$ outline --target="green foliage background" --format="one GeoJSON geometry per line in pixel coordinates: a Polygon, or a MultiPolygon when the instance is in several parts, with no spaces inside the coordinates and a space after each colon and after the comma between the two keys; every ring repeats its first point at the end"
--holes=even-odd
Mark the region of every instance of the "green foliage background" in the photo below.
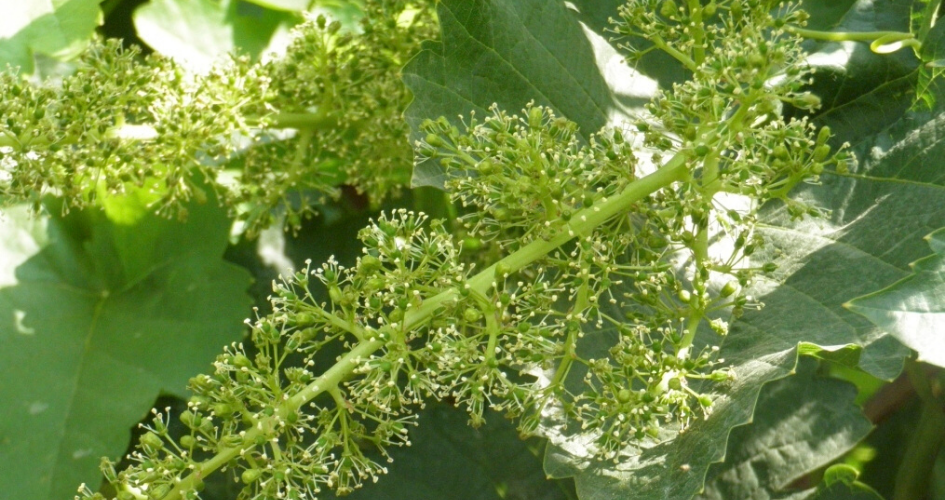
{"type": "MultiPolygon", "coordinates": [[[[770,280],[760,280],[752,291],[766,306],[736,321],[720,352],[737,377],[716,400],[712,418],[696,421],[687,432],[616,464],[586,459],[573,447],[588,437],[567,428],[549,440],[518,440],[513,424],[491,413],[484,428],[469,429],[466,415],[445,403],[432,404],[421,413],[411,448],[395,450],[389,476],[353,494],[355,498],[559,499],[756,498],[874,499],[893,495],[890,479],[869,469],[895,470],[910,460],[887,452],[857,463],[861,451],[877,449],[892,423],[875,431],[860,407],[880,382],[896,379],[915,350],[918,360],[945,367],[945,163],[945,123],[931,63],[941,59],[942,27],[935,27],[918,57],[910,50],[880,56],[861,43],[808,41],[809,63],[818,70],[810,87],[824,102],[811,120],[832,127],[837,145],[849,141],[861,162],[848,173],[825,174],[821,183],[797,189],[791,196],[830,210],[828,218],[794,220],[780,204],[761,207],[761,228],[781,266],[770,280]],[[865,471],[859,479],[823,472],[839,460],[865,471]],[[916,87],[931,106],[916,106],[916,87]]],[[[47,215],[28,218],[23,207],[4,209],[0,237],[0,492],[12,500],[69,498],[81,482],[97,488],[99,456],[120,457],[129,446],[132,430],[159,398],[181,411],[188,378],[205,371],[223,345],[242,339],[253,306],[265,308],[274,255],[297,266],[308,257],[320,263],[331,253],[348,263],[361,252],[352,235],[378,207],[352,191],[318,206],[320,213],[295,235],[267,232],[274,245],[231,232],[232,218],[215,200],[191,201],[186,222],[155,216],[136,195],[106,199],[101,206],[65,214],[54,198],[46,199],[47,215]]],[[[631,121],[651,95],[686,77],[683,67],[654,54],[626,67],[604,20],[617,14],[618,1],[443,0],[437,4],[440,38],[427,41],[403,69],[403,81],[414,97],[404,116],[418,141],[422,120],[444,116],[456,124],[472,110],[485,117],[491,105],[514,112],[534,101],[577,123],[583,141],[604,125],[631,121]]],[[[152,0],[137,7],[128,27],[155,51],[197,67],[234,49],[257,59],[311,8],[331,15],[353,31],[359,10],[347,2],[152,0]]],[[[80,53],[101,22],[117,24],[120,1],[17,2],[0,27],[0,63],[40,72],[80,53]]],[[[906,30],[925,1],[804,0],[813,28],[842,31],[906,30]]],[[[446,178],[439,163],[428,161],[415,165],[412,193],[385,203],[455,216],[438,191],[446,178]]],[[[923,460],[937,471],[928,498],[945,498],[945,464],[935,447],[923,460]]],[[[204,498],[234,498],[232,478],[225,473],[208,485],[204,498]]],[[[607,331],[595,331],[579,344],[583,352],[599,352],[612,342],[607,331]]],[[[918,425],[906,404],[896,426],[918,425]]]]}

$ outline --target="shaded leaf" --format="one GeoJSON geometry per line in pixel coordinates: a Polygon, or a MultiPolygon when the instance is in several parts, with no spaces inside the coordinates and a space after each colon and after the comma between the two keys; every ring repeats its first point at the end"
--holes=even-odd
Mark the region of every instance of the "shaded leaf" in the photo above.
{"type": "MultiPolygon", "coordinates": [[[[867,42],[829,42],[809,41],[804,44],[810,53],[806,62],[815,70],[810,90],[822,98],[823,107],[814,115],[819,125],[829,125],[836,137],[835,143],[849,142],[855,143],[881,131],[903,117],[914,101],[914,89],[918,61],[912,50],[901,50],[891,54],[877,54],[871,51],[867,42]]],[[[833,21],[840,12],[839,8],[850,1],[838,2],[818,0],[804,3],[818,8],[812,12],[812,22],[825,22],[815,14],[832,11],[830,26],[824,25],[820,29],[828,29],[836,23],[835,31],[856,32],[879,31],[908,31],[912,0],[896,0],[885,2],[874,2],[870,0],[859,0],[848,6],[839,22],[833,21]]]]}
{"type": "MultiPolygon", "coordinates": [[[[97,468],[101,455],[118,458],[129,442],[128,428],[143,418],[160,391],[181,395],[189,377],[206,369],[224,344],[239,339],[251,303],[245,293],[250,281],[246,272],[221,260],[227,241],[229,224],[224,210],[213,203],[188,207],[190,214],[187,224],[147,215],[130,224],[117,224],[100,211],[90,210],[48,220],[48,244],[16,268],[16,284],[0,289],[0,393],[5,406],[0,422],[0,485],[10,498],[54,499],[71,498],[80,482],[95,487],[101,479],[97,468]]],[[[6,235],[16,234],[17,227],[5,227],[0,243],[7,255],[15,251],[6,235]]]]}
{"type": "Polygon", "coordinates": [[[844,16],[848,15],[857,0],[802,0],[800,8],[811,14],[806,28],[816,30],[827,30],[836,26],[844,16]]]}
{"type": "MultiPolygon", "coordinates": [[[[628,55],[622,45],[629,45],[638,50],[644,49],[650,46],[649,42],[639,39],[622,38],[618,41],[614,39],[613,24],[609,21],[619,18],[618,8],[627,2],[623,0],[576,0],[568,3],[576,10],[578,18],[582,24],[613,44],[622,55],[628,55]]],[[[648,52],[632,63],[633,69],[659,82],[660,88],[667,89],[671,88],[673,83],[681,83],[690,77],[691,73],[676,59],[662,51],[656,50],[648,52]]],[[[615,88],[615,92],[620,99],[620,93],[617,88],[622,84],[630,84],[608,76],[608,83],[615,88]]],[[[639,95],[634,96],[639,99],[639,95]]]]}
{"type": "Polygon", "coordinates": [[[229,53],[239,53],[257,57],[267,48],[274,34],[280,27],[293,25],[299,20],[294,14],[272,10],[240,0],[152,0],[137,9],[133,17],[138,36],[155,50],[190,68],[202,69],[229,53]]]}
{"type": "MultiPolygon", "coordinates": [[[[557,113],[577,123],[584,138],[597,131],[616,115],[623,113],[602,73],[598,56],[612,62],[614,71],[620,71],[625,85],[632,86],[634,82],[625,80],[632,72],[620,64],[621,58],[604,39],[597,35],[590,36],[563,2],[536,0],[446,0],[439,3],[438,12],[441,29],[441,42],[428,42],[423,50],[404,69],[404,81],[416,97],[406,112],[415,139],[420,139],[419,124],[423,119],[443,116],[459,125],[459,116],[468,117],[473,110],[481,120],[493,104],[510,113],[519,112],[529,101],[554,108],[557,113]]],[[[444,180],[441,166],[433,160],[415,165],[413,186],[441,186],[444,180]]]]}
{"type": "Polygon", "coordinates": [[[731,433],[724,463],[713,465],[708,472],[706,490],[698,499],[779,499],[803,493],[793,492],[780,492],[794,480],[836,458],[850,449],[870,432],[872,425],[854,403],[857,393],[856,388],[848,382],[816,376],[817,362],[810,358],[801,358],[795,375],[765,385],[761,392],[751,424],[733,429],[731,433]]]}
{"type": "Polygon", "coordinates": [[[436,402],[420,413],[417,427],[410,430],[411,447],[390,451],[394,461],[389,467],[391,473],[369,488],[365,488],[345,497],[353,499],[402,500],[449,498],[455,500],[562,500],[567,498],[559,485],[547,480],[541,466],[541,459],[530,448],[535,442],[528,443],[519,439],[515,426],[495,413],[487,414],[488,422],[478,430],[469,426],[467,412],[436,402]]]}
{"type": "Polygon", "coordinates": [[[3,14],[0,18],[0,72],[8,65],[19,68],[21,73],[33,73],[33,53],[37,52],[50,56],[63,59],[74,57],[85,48],[96,28],[101,23],[100,0],[49,0],[45,2],[20,1],[16,2],[5,2],[3,14]]]}
{"type": "Polygon", "coordinates": [[[917,351],[919,360],[945,367],[945,291],[945,228],[926,236],[935,254],[912,263],[914,274],[905,278],[882,290],[854,299],[846,304],[847,309],[862,315],[877,325],[895,336],[907,346],[917,351]]]}

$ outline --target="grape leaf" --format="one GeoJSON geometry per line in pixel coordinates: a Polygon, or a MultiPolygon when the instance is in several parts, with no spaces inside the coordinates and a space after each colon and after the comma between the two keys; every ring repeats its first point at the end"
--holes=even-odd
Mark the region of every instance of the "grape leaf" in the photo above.
{"type": "Polygon", "coordinates": [[[228,53],[240,53],[258,57],[268,46],[275,32],[281,27],[294,25],[300,19],[292,13],[272,10],[240,0],[152,0],[135,10],[133,19],[139,37],[155,50],[188,67],[199,70],[203,69],[228,53]]]}
{"type": "Polygon", "coordinates": [[[917,351],[919,360],[945,367],[945,319],[945,229],[939,229],[926,237],[936,254],[919,260],[911,264],[915,273],[882,290],[854,299],[846,304],[847,309],[862,315],[897,338],[909,347],[917,351]]]}
{"type": "Polygon", "coordinates": [[[515,426],[496,413],[487,414],[487,423],[480,430],[469,427],[467,412],[441,403],[435,403],[419,413],[418,427],[410,430],[410,448],[390,450],[394,461],[389,467],[390,473],[375,486],[357,491],[346,498],[352,499],[399,500],[446,498],[457,500],[562,500],[567,498],[558,484],[547,480],[542,469],[540,457],[529,449],[529,443],[519,439],[515,426]]]}
{"type": "MultiPolygon", "coordinates": [[[[9,498],[56,499],[73,497],[77,485],[84,482],[94,488],[100,480],[97,466],[102,455],[117,458],[127,448],[129,428],[144,417],[160,391],[181,395],[189,377],[206,369],[223,344],[239,339],[251,303],[245,293],[250,281],[247,272],[220,259],[228,241],[229,224],[224,209],[213,203],[189,206],[189,221],[182,223],[150,215],[115,222],[101,210],[88,210],[48,219],[48,244],[15,269],[16,283],[0,289],[0,390],[5,409],[0,416],[0,486],[9,498]]],[[[22,242],[23,231],[11,223],[2,228],[1,255],[36,251],[22,242]],[[21,244],[7,238],[19,232],[21,244]]]]}
{"type": "Polygon", "coordinates": [[[857,0],[802,0],[800,8],[807,12],[810,16],[807,26],[808,29],[821,30],[827,30],[839,23],[841,18],[848,14],[857,0]]]}
{"type": "MultiPolygon", "coordinates": [[[[806,61],[815,72],[809,89],[822,99],[823,107],[813,114],[819,125],[830,125],[835,136],[834,145],[846,142],[855,143],[880,132],[900,119],[913,103],[913,92],[918,61],[911,50],[901,50],[891,54],[875,54],[865,42],[825,42],[809,40],[805,44],[810,54],[806,61]]],[[[858,32],[906,29],[909,22],[911,0],[897,0],[886,2],[877,2],[858,0],[839,20],[836,31],[858,32]]],[[[804,2],[818,8],[811,19],[820,22],[826,21],[816,13],[832,11],[831,19],[835,18],[840,2],[804,2]]]]}
{"type": "Polygon", "coordinates": [[[33,72],[33,56],[35,52],[62,59],[73,57],[84,49],[92,36],[96,27],[101,23],[100,0],[48,0],[43,2],[22,1],[5,3],[3,14],[0,18],[0,71],[5,70],[6,65],[20,68],[20,72],[28,74],[33,72]]]}
{"type": "MultiPolygon", "coordinates": [[[[467,117],[473,110],[481,120],[493,104],[510,113],[519,112],[530,101],[555,109],[557,113],[577,123],[584,139],[624,112],[601,71],[609,69],[628,87],[638,85],[655,90],[655,84],[645,84],[638,74],[620,64],[621,58],[600,35],[590,36],[564,2],[550,2],[542,0],[446,0],[439,3],[438,12],[441,29],[441,42],[426,42],[424,49],[404,69],[404,81],[416,97],[405,113],[413,131],[413,139],[420,139],[419,124],[425,118],[443,116],[459,125],[459,116],[467,117]]],[[[415,165],[413,186],[442,186],[444,179],[442,169],[436,161],[425,161],[415,165]]]]}
{"type": "Polygon", "coordinates": [[[816,376],[817,363],[813,358],[805,357],[799,360],[797,374],[765,385],[758,400],[751,424],[733,429],[729,439],[725,463],[711,465],[707,478],[706,491],[697,498],[705,500],[732,500],[750,498],[761,500],[778,499],[805,494],[801,492],[780,492],[791,482],[809,471],[828,463],[847,451],[870,432],[871,424],[854,403],[857,393],[856,388],[847,382],[816,376]]]}

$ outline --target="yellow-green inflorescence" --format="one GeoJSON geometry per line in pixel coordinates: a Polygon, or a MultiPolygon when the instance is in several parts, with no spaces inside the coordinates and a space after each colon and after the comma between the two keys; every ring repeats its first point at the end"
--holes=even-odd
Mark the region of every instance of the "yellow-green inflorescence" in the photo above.
{"type": "MultiPolygon", "coordinates": [[[[728,331],[727,313],[737,318],[746,308],[761,306],[743,291],[778,265],[760,257],[764,239],[754,230],[756,206],[773,199],[782,200],[794,217],[819,213],[786,197],[800,182],[815,182],[826,168],[845,168],[848,154],[830,152],[828,130],[817,131],[807,120],[783,120],[780,109],[785,104],[813,110],[818,100],[803,90],[809,76],[801,64],[800,41],[782,29],[786,21],[802,27],[806,16],[793,5],[747,0],[677,2],[638,0],[624,6],[613,30],[625,37],[642,37],[690,69],[693,79],[658,94],[635,127],[605,129],[583,142],[575,124],[542,106],[528,105],[519,116],[494,108],[488,117],[469,116],[461,130],[444,119],[423,122],[417,153],[444,166],[452,199],[466,208],[459,222],[470,236],[490,245],[494,261],[472,258],[444,223],[404,209],[380,216],[359,234],[365,252],[350,269],[332,260],[315,269],[307,268],[273,286],[273,312],[250,322],[252,350],[233,344],[216,360],[214,373],[193,378],[191,408],[179,417],[191,433],[175,440],[167,430],[170,414],[157,413],[132,458],[137,464],[118,473],[108,461],[102,468],[121,500],[196,498],[205,476],[220,468],[237,468],[245,499],[312,498],[325,487],[344,494],[386,472],[385,466],[363,451],[407,444],[414,411],[430,398],[447,398],[468,411],[473,425],[480,424],[490,406],[517,420],[523,434],[542,434],[549,420],[596,435],[588,453],[597,458],[619,461],[638,446],[667,439],[696,419],[707,418],[732,375],[717,347],[728,331]],[[334,365],[317,365],[315,355],[333,343],[343,348],[334,365]],[[326,289],[328,301],[317,301],[309,289],[317,282],[326,289]],[[728,206],[735,195],[753,202],[747,210],[728,206]],[[728,241],[725,253],[709,247],[709,240],[728,241]],[[604,340],[605,349],[587,350],[587,342],[604,340]],[[645,174],[643,158],[659,167],[645,174]]],[[[102,498],[101,494],[83,490],[84,498],[102,498]]]]}
{"type": "Polygon", "coordinates": [[[184,205],[189,199],[206,200],[212,189],[255,230],[272,223],[273,209],[285,210],[291,227],[328,197],[336,196],[341,183],[354,186],[376,203],[395,193],[409,181],[413,152],[406,138],[408,129],[401,116],[410,98],[398,75],[401,67],[419,48],[420,41],[433,36],[432,7],[395,0],[368,0],[358,33],[344,32],[339,24],[319,17],[299,25],[285,55],[259,63],[237,55],[197,75],[158,55],[142,56],[137,48],[124,49],[118,41],[96,42],[75,62],[77,70],[60,81],[32,85],[14,70],[0,72],[0,115],[0,195],[7,201],[35,201],[47,193],[62,197],[64,209],[86,207],[102,197],[134,193],[167,215],[186,216],[184,205]]]}

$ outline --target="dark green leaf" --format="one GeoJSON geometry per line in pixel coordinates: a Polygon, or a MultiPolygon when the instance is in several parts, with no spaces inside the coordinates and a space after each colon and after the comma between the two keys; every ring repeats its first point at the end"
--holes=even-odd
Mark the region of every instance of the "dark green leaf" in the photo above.
{"type": "Polygon", "coordinates": [[[919,359],[940,366],[945,366],[945,322],[945,228],[927,236],[930,245],[936,254],[919,260],[911,264],[915,273],[884,289],[850,301],[847,305],[848,309],[864,316],[878,326],[891,333],[906,345],[918,352],[919,359]]]}
{"type": "Polygon", "coordinates": [[[250,280],[245,271],[220,260],[228,239],[229,224],[224,210],[214,202],[190,206],[187,224],[146,214],[128,217],[138,210],[122,210],[112,201],[110,213],[123,215],[119,224],[100,211],[87,210],[48,220],[48,245],[36,253],[19,227],[4,227],[1,243],[5,257],[28,251],[32,255],[16,268],[15,283],[0,290],[0,398],[5,406],[0,421],[0,486],[8,499],[70,499],[81,482],[95,488],[101,478],[96,468],[102,455],[118,458],[128,445],[128,428],[143,418],[159,393],[165,391],[181,395],[189,377],[206,369],[224,344],[239,339],[250,304],[245,292],[250,280]]]}
{"type": "MultiPolygon", "coordinates": [[[[598,55],[611,54],[610,59],[619,64],[620,59],[606,41],[598,36],[590,37],[564,3],[539,0],[447,0],[439,3],[438,11],[442,34],[440,43],[431,43],[404,69],[404,81],[416,97],[406,113],[416,139],[420,139],[418,127],[422,119],[444,116],[458,124],[459,116],[467,117],[473,110],[481,120],[493,104],[510,113],[517,113],[529,102],[552,107],[558,113],[577,123],[585,139],[605,125],[612,116],[622,112],[599,67],[598,55]]],[[[442,186],[442,170],[436,162],[428,161],[415,166],[414,186],[442,186]]]]}
{"type": "Polygon", "coordinates": [[[857,3],[857,0],[802,0],[801,8],[810,14],[810,18],[806,27],[809,29],[820,30],[828,30],[836,26],[844,16],[850,12],[852,6],[857,3]]]}
{"type": "Polygon", "coordinates": [[[4,19],[0,24],[0,71],[4,70],[6,66],[19,67],[22,73],[28,74],[33,72],[33,53],[36,52],[62,59],[74,57],[84,49],[101,20],[101,13],[98,5],[101,0],[52,0],[41,3],[27,1],[5,2],[2,15],[4,19]]]}
{"type": "Polygon", "coordinates": [[[467,412],[436,402],[420,413],[418,427],[410,431],[411,447],[404,449],[391,450],[394,461],[389,467],[390,473],[376,485],[360,490],[346,498],[384,500],[448,499],[455,500],[558,500],[567,498],[559,484],[546,480],[537,451],[529,448],[537,443],[521,441],[514,426],[495,412],[487,415],[488,421],[480,430],[469,427],[467,412]]]}
{"type": "Polygon", "coordinates": [[[850,449],[871,430],[871,425],[854,402],[857,395],[856,388],[849,383],[833,379],[818,377],[815,373],[818,363],[810,358],[803,358],[798,363],[797,374],[765,385],[758,400],[751,424],[733,429],[731,433],[724,463],[713,465],[708,472],[706,492],[698,498],[723,500],[782,498],[792,492],[780,492],[794,480],[810,471],[831,461],[850,449]]]}
{"type": "MultiPolygon", "coordinates": [[[[809,41],[806,45],[811,54],[807,61],[815,71],[813,84],[809,89],[821,97],[824,106],[815,114],[818,124],[830,126],[836,136],[836,144],[847,142],[855,143],[881,131],[901,118],[915,100],[914,87],[918,62],[911,49],[883,55],[872,52],[867,42],[819,42],[809,41]]],[[[825,25],[819,29],[828,29],[837,23],[835,31],[858,32],[908,30],[911,0],[897,0],[885,2],[859,0],[846,10],[839,22],[833,21],[840,12],[839,6],[850,3],[819,0],[804,3],[818,8],[813,13],[831,11],[829,26],[825,25]]],[[[812,21],[821,23],[825,19],[814,15],[812,21]]]]}

